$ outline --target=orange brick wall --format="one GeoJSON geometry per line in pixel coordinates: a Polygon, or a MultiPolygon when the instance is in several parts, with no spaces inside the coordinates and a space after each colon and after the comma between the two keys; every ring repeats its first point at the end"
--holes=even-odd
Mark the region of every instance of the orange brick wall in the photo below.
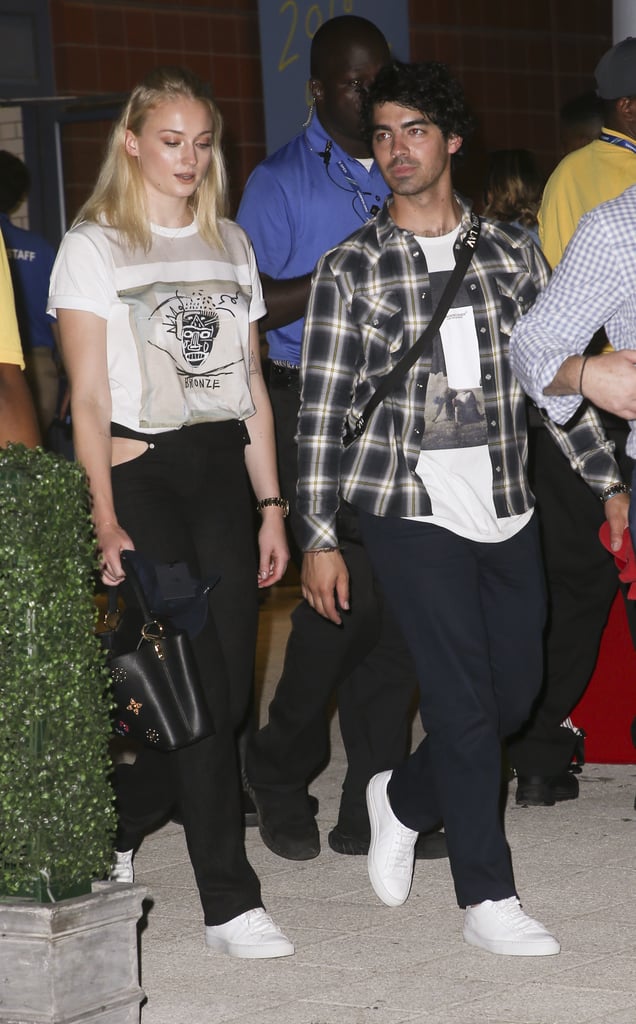
{"type": "Polygon", "coordinates": [[[533,150],[546,174],[559,159],[558,110],[565,101],[594,87],[593,70],[601,54],[612,45],[612,6],[609,0],[512,0],[508,3],[492,0],[410,0],[412,59],[437,59],[448,63],[460,78],[480,127],[470,146],[465,168],[458,175],[462,188],[476,198],[481,194],[488,150],[523,147],[533,150]]]}
{"type": "MultiPolygon", "coordinates": [[[[592,86],[591,73],[601,53],[611,45],[611,4],[606,0],[537,0],[504,4],[499,0],[410,0],[411,55],[414,60],[432,58],[447,61],[462,80],[481,125],[459,179],[463,190],[477,197],[480,193],[486,151],[497,147],[524,146],[533,149],[548,172],[559,157],[556,112],[563,101],[592,86]]],[[[257,0],[188,0],[187,4],[170,0],[50,0],[57,90],[59,94],[125,93],[150,68],[160,63],[184,63],[210,82],[225,118],[227,151],[234,206],[249,171],[264,154],[264,127],[259,52],[257,0]]],[[[64,131],[64,160],[69,214],[73,214],[93,180],[101,156],[106,125],[76,125],[64,131]]],[[[362,0],[353,6],[356,13],[365,13],[362,0]]]]}

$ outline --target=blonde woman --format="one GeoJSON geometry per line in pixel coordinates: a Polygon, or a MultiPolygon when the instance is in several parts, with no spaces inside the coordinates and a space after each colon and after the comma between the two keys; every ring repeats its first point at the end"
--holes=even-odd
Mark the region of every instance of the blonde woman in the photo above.
{"type": "Polygon", "coordinates": [[[203,906],[208,946],[231,955],[253,958],[287,956],[295,949],[262,908],[259,885],[243,847],[239,784],[230,703],[240,707],[249,694],[256,628],[257,588],[273,584],[284,574],[288,559],[283,520],[286,505],[279,493],[270,407],[261,371],[256,321],[265,311],[252,248],[243,230],[226,219],[226,177],[220,143],[221,115],[199,80],[183,69],[158,68],[135,88],[114,129],[95,189],[62,242],[52,276],[49,308],[58,318],[63,356],[70,382],[76,454],[87,470],[104,583],[112,585],[124,580],[120,552],[133,548],[159,563],[186,562],[194,577],[222,576],[209,598],[211,614],[193,642],[215,717],[216,735],[172,754],[144,748],[132,763],[117,767],[119,826],[113,878],[127,882],[133,879],[132,857],[143,836],[178,807],[203,906]],[[255,550],[252,490],[263,517],[255,550]]]}

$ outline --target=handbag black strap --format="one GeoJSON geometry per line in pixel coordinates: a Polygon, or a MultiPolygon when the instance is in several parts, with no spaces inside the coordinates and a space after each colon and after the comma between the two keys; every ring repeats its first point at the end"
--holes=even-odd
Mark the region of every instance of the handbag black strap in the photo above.
{"type": "Polygon", "coordinates": [[[465,236],[454,268],[446,285],[431,319],[425,329],[413,345],[388,374],[383,377],[379,385],[367,403],[362,413],[357,419],[353,428],[347,428],[343,440],[344,447],[347,447],[363,434],[371,415],[388,394],[411,368],[423,352],[425,346],[439,329],[445,318],[467,270],[480,235],[481,223],[480,219],[475,213],[471,213],[471,227],[465,236]]]}
{"type": "MultiPolygon", "coordinates": [[[[154,621],[155,616],[151,612],[145,592],[132,562],[127,556],[127,552],[125,550],[121,552],[121,559],[122,565],[125,570],[127,582],[131,585],[133,591],[140,611],[145,622],[154,621]]],[[[116,585],[107,587],[108,605],[108,615],[111,616],[117,613],[119,587],[116,585]]]]}

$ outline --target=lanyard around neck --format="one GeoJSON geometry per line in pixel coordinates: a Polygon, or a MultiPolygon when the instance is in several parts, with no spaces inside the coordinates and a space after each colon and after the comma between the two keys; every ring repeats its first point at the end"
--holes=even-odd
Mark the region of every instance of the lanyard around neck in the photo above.
{"type": "Polygon", "coordinates": [[[343,160],[339,158],[337,165],[344,179],[351,188],[351,191],[356,194],[368,220],[376,215],[380,207],[374,205],[370,208],[359,185],[353,177],[343,160]]]}
{"type": "Polygon", "coordinates": [[[628,139],[612,135],[605,132],[602,132],[599,137],[599,140],[612,145],[627,149],[636,154],[636,143],[632,142],[628,139]]]}
{"type": "Polygon", "coordinates": [[[338,187],[350,192],[358,199],[367,219],[371,219],[379,212],[379,207],[375,204],[370,207],[361,188],[342,158],[337,159],[337,166],[347,186],[347,188],[338,184],[329,172],[329,167],[333,145],[332,139],[328,139],[324,151],[316,154],[322,158],[327,175],[332,182],[338,187]]]}

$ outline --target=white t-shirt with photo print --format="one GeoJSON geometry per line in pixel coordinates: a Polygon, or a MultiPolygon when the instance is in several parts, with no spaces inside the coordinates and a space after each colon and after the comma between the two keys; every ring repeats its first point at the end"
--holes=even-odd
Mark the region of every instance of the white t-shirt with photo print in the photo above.
{"type": "MultiPolygon", "coordinates": [[[[432,515],[424,517],[412,517],[419,521],[440,526],[468,539],[487,543],[505,540],[520,531],[530,519],[532,510],[519,516],[497,519],[492,493],[492,468],[488,446],[478,342],[473,310],[462,283],[433,344],[432,366],[427,389],[423,441],[416,472],[424,484],[431,500],[432,515]]],[[[453,249],[458,233],[457,227],[451,233],[438,237],[416,237],[426,259],[434,303],[438,300],[455,265],[453,249]]]]}

